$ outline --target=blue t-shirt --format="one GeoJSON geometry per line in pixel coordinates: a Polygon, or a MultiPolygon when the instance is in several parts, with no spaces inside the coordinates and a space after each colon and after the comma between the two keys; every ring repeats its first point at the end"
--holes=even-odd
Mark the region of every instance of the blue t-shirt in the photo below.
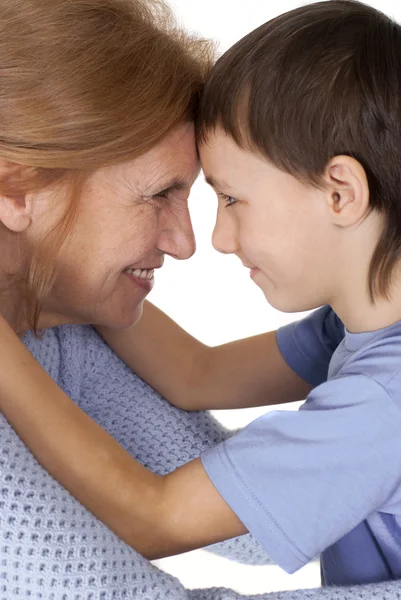
{"type": "Polygon", "coordinates": [[[323,585],[347,585],[382,581],[401,577],[401,322],[375,332],[356,334],[348,333],[330,307],[323,307],[302,321],[280,329],[276,336],[284,359],[299,376],[316,386],[298,411],[273,411],[262,416],[227,441],[202,454],[203,465],[216,488],[249,530],[261,543],[269,555],[285,570],[292,573],[320,554],[323,585]]]}

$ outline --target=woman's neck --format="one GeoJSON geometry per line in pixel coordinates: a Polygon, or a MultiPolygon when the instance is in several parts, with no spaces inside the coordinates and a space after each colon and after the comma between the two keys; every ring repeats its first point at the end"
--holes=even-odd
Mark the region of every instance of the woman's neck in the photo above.
{"type": "Polygon", "coordinates": [[[23,309],[24,304],[25,304],[21,294],[17,294],[15,290],[12,294],[8,289],[7,292],[0,293],[0,311],[2,316],[9,324],[19,337],[23,337],[28,329],[25,317],[24,319],[25,312],[23,309]]]}

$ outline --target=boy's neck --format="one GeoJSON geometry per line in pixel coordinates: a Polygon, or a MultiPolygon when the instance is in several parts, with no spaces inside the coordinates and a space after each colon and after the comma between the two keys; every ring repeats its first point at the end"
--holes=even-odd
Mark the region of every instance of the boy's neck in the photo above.
{"type": "Polygon", "coordinates": [[[388,294],[388,298],[381,296],[377,296],[373,304],[367,286],[362,281],[360,285],[356,282],[341,293],[334,299],[330,303],[333,309],[342,321],[349,332],[354,333],[359,333],[379,330],[388,327],[401,320],[401,269],[399,268],[393,273],[393,282],[388,294]]]}
{"type": "Polygon", "coordinates": [[[371,211],[365,219],[355,227],[335,229],[335,237],[329,240],[330,245],[337,250],[333,253],[329,253],[328,268],[326,272],[328,276],[327,288],[329,297],[325,297],[326,303],[330,305],[342,321],[349,332],[356,333],[375,331],[388,327],[401,320],[401,261],[396,264],[391,274],[391,278],[387,291],[387,297],[376,293],[373,303],[368,285],[370,268],[375,251],[380,241],[384,225],[383,216],[376,211],[371,211]]]}

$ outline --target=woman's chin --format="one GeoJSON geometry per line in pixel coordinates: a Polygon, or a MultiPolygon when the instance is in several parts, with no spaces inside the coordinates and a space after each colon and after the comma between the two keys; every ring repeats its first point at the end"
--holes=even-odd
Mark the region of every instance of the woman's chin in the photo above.
{"type": "Polygon", "coordinates": [[[117,330],[120,329],[127,329],[131,327],[137,323],[140,319],[142,315],[143,309],[143,302],[140,302],[133,310],[132,306],[129,310],[122,311],[120,312],[116,311],[110,314],[105,315],[101,318],[96,320],[98,324],[104,327],[117,330]]]}

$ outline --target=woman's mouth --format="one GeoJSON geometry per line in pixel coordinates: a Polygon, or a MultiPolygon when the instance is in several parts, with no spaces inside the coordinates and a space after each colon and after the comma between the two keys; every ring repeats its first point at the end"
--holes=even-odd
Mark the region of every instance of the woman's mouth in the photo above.
{"type": "Polygon", "coordinates": [[[154,269],[135,269],[129,268],[124,270],[125,274],[130,277],[130,279],[140,287],[149,292],[152,290],[154,283],[154,269]]]}

